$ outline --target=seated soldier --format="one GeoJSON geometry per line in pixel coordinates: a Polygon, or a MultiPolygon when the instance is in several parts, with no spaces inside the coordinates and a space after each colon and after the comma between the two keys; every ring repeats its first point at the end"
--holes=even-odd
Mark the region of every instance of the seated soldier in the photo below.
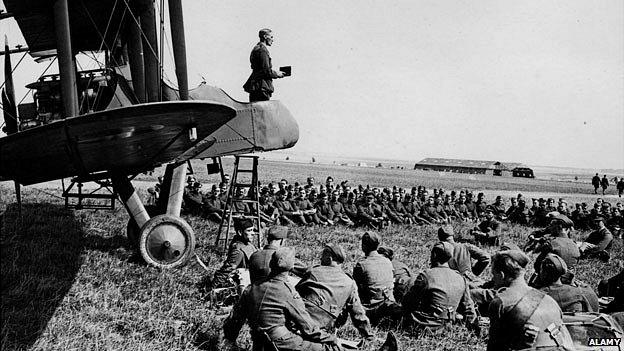
{"type": "MultiPolygon", "coordinates": [[[[269,228],[267,232],[267,244],[261,249],[252,254],[249,260],[250,279],[252,284],[255,284],[266,279],[270,274],[270,260],[274,252],[278,249],[285,246],[288,233],[288,227],[276,225],[269,228]]],[[[307,271],[307,267],[300,261],[295,259],[295,264],[292,270],[294,274],[301,276],[307,271]]]]}
{"type": "Polygon", "coordinates": [[[599,306],[598,296],[589,288],[568,285],[561,282],[561,276],[567,272],[567,266],[564,260],[555,254],[549,253],[542,259],[539,272],[543,286],[540,290],[546,293],[556,301],[563,312],[598,312],[599,306]]]}
{"type": "Polygon", "coordinates": [[[363,305],[367,310],[367,315],[374,325],[384,317],[397,317],[400,313],[400,306],[396,304],[393,292],[394,282],[393,268],[392,263],[388,259],[377,252],[380,242],[379,236],[375,233],[367,233],[362,236],[361,247],[365,257],[357,262],[353,270],[353,277],[358,287],[358,293],[363,305]]]}
{"type": "Polygon", "coordinates": [[[491,205],[495,211],[495,217],[499,220],[505,220],[507,219],[506,212],[506,208],[504,203],[503,202],[502,195],[501,197],[500,195],[496,197],[495,202],[491,205]]]}
{"type": "Polygon", "coordinates": [[[580,253],[577,246],[569,237],[573,223],[569,218],[564,215],[558,213],[554,213],[549,217],[551,222],[545,231],[536,231],[529,236],[529,240],[537,240],[533,250],[538,254],[534,264],[536,275],[530,279],[529,285],[538,288],[542,287],[539,274],[539,269],[541,262],[547,254],[552,253],[557,255],[562,258],[569,270],[561,277],[561,281],[565,284],[573,284],[574,272],[575,267],[580,257],[580,253]]]}
{"type": "Polygon", "coordinates": [[[419,214],[420,217],[425,219],[428,223],[444,223],[444,218],[438,213],[436,203],[435,205],[435,200],[433,196],[429,196],[425,205],[421,207],[419,214]]]}
{"type": "Polygon", "coordinates": [[[449,268],[448,263],[453,253],[453,246],[447,242],[438,242],[433,247],[430,258],[431,269],[426,270],[418,275],[412,287],[402,300],[404,322],[417,327],[432,330],[440,329],[447,323],[452,323],[459,320],[458,313],[462,315],[467,326],[478,328],[478,319],[466,280],[456,271],[449,268]]]}
{"type": "Polygon", "coordinates": [[[245,193],[244,189],[237,187],[236,189],[234,198],[232,202],[232,210],[240,215],[247,215],[251,213],[251,210],[248,205],[244,200],[249,200],[245,193]]]}
{"type": "Polygon", "coordinates": [[[346,322],[348,316],[350,316],[354,326],[359,331],[361,336],[368,339],[375,339],[370,327],[370,322],[366,315],[366,311],[360,302],[355,281],[342,270],[341,265],[345,259],[345,253],[339,245],[329,243],[325,246],[321,255],[321,264],[313,267],[304,275],[295,288],[303,299],[307,310],[313,320],[325,331],[332,333],[346,322]]]}
{"type": "Polygon", "coordinates": [[[517,205],[517,198],[515,197],[511,197],[510,200],[510,206],[505,212],[505,216],[508,220],[509,219],[511,215],[515,212],[518,206],[517,205]]]}
{"type": "Polygon", "coordinates": [[[414,219],[412,215],[408,211],[401,200],[401,195],[399,191],[393,191],[392,195],[392,199],[387,204],[390,210],[398,217],[400,222],[410,224],[414,223],[414,219]]]}
{"type": "Polygon", "coordinates": [[[288,281],[288,273],[294,266],[294,254],[286,248],[282,248],[270,254],[270,274],[265,281],[249,285],[243,292],[239,300],[224,323],[223,330],[225,338],[230,344],[234,344],[243,325],[247,320],[250,327],[253,350],[307,350],[318,351],[331,349],[338,345],[336,337],[320,329],[319,325],[312,319],[307,311],[303,300],[288,281]]]}
{"type": "Polygon", "coordinates": [[[604,224],[605,220],[603,216],[598,215],[592,219],[597,229],[588,235],[584,242],[577,243],[581,254],[581,258],[596,257],[608,262],[610,256],[608,252],[611,246],[613,239],[612,233],[608,230],[604,224]]]}
{"type": "Polygon", "coordinates": [[[225,203],[222,202],[219,196],[219,188],[213,184],[212,191],[206,194],[203,198],[204,213],[207,218],[218,223],[222,221],[223,216],[225,207],[225,203]]]}
{"type": "Polygon", "coordinates": [[[494,207],[488,206],[485,210],[485,219],[476,227],[470,233],[475,236],[475,241],[483,245],[494,246],[498,245],[500,239],[501,231],[501,227],[500,223],[495,219],[494,211],[495,213],[494,207]]]}
{"type": "Polygon", "coordinates": [[[411,287],[413,284],[415,277],[411,270],[402,262],[394,259],[394,253],[392,249],[384,247],[379,247],[377,251],[380,254],[386,257],[392,262],[394,279],[394,285],[393,294],[396,301],[401,301],[403,297],[411,287]]]}
{"type": "Polygon", "coordinates": [[[358,219],[359,225],[365,226],[374,229],[381,229],[385,225],[386,219],[383,213],[381,208],[375,203],[375,198],[373,193],[369,192],[365,195],[365,203],[359,206],[358,207],[358,219]]]}
{"type": "Polygon", "coordinates": [[[528,256],[520,251],[511,250],[496,253],[492,259],[492,278],[498,290],[497,295],[489,305],[488,314],[490,318],[489,337],[487,351],[500,351],[545,348],[549,347],[553,349],[558,348],[575,350],[573,342],[569,333],[563,322],[563,316],[561,310],[554,299],[542,292],[528,286],[524,278],[529,260],[528,256]]]}
{"type": "Polygon", "coordinates": [[[354,224],[347,214],[344,207],[343,203],[339,201],[339,190],[334,190],[331,195],[331,198],[329,203],[331,210],[334,215],[332,219],[333,222],[339,224],[337,223],[343,224],[348,226],[352,226],[354,224]]]}
{"type": "Polygon", "coordinates": [[[327,195],[328,194],[324,193],[319,194],[319,199],[314,205],[316,210],[316,214],[321,224],[326,225],[335,225],[333,220],[334,214],[329,203],[327,199],[327,195]]]}
{"type": "Polygon", "coordinates": [[[356,203],[355,204],[356,198],[355,193],[351,192],[347,194],[347,201],[343,204],[344,206],[345,213],[348,217],[354,224],[355,225],[357,225],[357,215],[358,207],[356,203]]]}
{"type": "MultiPolygon", "coordinates": [[[[279,224],[280,219],[280,215],[279,211],[273,206],[271,201],[269,201],[270,197],[267,192],[263,190],[259,198],[259,212],[262,224],[268,224],[272,225],[279,224]]],[[[283,224],[288,224],[287,222],[283,224]]]]}
{"type": "Polygon", "coordinates": [[[455,270],[467,279],[468,283],[472,287],[482,284],[484,282],[479,277],[486,268],[490,262],[490,256],[485,251],[474,245],[467,243],[459,243],[454,241],[454,229],[450,226],[440,227],[438,231],[438,239],[443,242],[448,242],[454,247],[453,252],[448,264],[450,268],[455,270]],[[475,263],[473,264],[473,259],[475,263]]]}
{"type": "Polygon", "coordinates": [[[183,208],[185,212],[190,214],[201,215],[203,211],[203,200],[202,195],[199,190],[202,185],[198,182],[194,176],[190,175],[187,179],[187,185],[184,190],[183,197],[183,208]]]}
{"type": "Polygon", "coordinates": [[[526,201],[523,199],[519,199],[517,207],[514,210],[508,217],[509,221],[513,223],[524,225],[528,225],[530,221],[529,209],[526,206],[526,201]]]}
{"type": "Polygon", "coordinates": [[[285,190],[279,190],[276,195],[276,199],[272,205],[279,211],[280,215],[280,219],[289,224],[299,223],[298,224],[306,225],[307,223],[302,213],[296,208],[286,198],[286,194],[285,190]]]}
{"type": "Polygon", "coordinates": [[[298,195],[292,202],[293,207],[298,209],[302,214],[308,224],[319,224],[321,223],[317,215],[317,211],[312,203],[308,200],[308,195],[304,189],[297,192],[298,195]]]}
{"type": "Polygon", "coordinates": [[[230,244],[227,256],[222,267],[215,272],[212,281],[212,288],[218,288],[232,286],[232,276],[238,268],[248,268],[250,258],[257,249],[253,243],[253,238],[255,233],[252,221],[248,219],[240,219],[236,218],[234,222],[234,226],[236,233],[230,244]]]}

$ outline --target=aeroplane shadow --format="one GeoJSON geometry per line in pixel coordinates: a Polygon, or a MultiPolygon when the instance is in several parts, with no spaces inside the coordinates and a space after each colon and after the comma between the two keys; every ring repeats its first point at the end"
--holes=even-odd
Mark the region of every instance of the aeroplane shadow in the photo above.
{"type": "Polygon", "coordinates": [[[72,286],[83,261],[81,254],[84,249],[91,247],[104,250],[114,250],[126,241],[118,238],[92,240],[93,236],[86,236],[82,222],[61,204],[23,204],[21,218],[16,204],[10,204],[0,215],[0,276],[2,277],[0,307],[1,332],[2,336],[1,345],[9,349],[27,349],[34,345],[46,328],[49,321],[72,286]]]}

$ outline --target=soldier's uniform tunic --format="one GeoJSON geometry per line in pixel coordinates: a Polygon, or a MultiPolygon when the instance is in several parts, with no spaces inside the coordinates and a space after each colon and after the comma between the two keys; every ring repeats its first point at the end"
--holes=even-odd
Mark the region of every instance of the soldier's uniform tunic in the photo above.
{"type": "Polygon", "coordinates": [[[490,256],[483,250],[474,245],[466,243],[461,243],[453,242],[452,244],[454,248],[452,256],[448,263],[450,268],[455,270],[467,279],[469,283],[478,281],[477,277],[483,272],[490,262],[490,256]],[[472,264],[472,260],[475,260],[475,265],[472,264]]]}
{"type": "Polygon", "coordinates": [[[331,332],[345,323],[348,315],[353,323],[363,337],[371,337],[370,323],[358,295],[356,283],[338,266],[329,266],[319,265],[312,268],[295,287],[304,300],[306,308],[311,317],[324,330],[331,332]]]}
{"type": "Polygon", "coordinates": [[[409,318],[419,326],[434,329],[440,328],[447,322],[452,322],[456,320],[456,314],[461,313],[465,317],[468,324],[475,323],[477,316],[469,291],[468,285],[464,278],[456,271],[447,267],[434,267],[423,272],[416,279],[413,286],[403,299],[403,309],[405,314],[409,314],[409,318]]]}
{"type": "Polygon", "coordinates": [[[598,312],[599,307],[599,303],[597,295],[590,288],[578,287],[565,284],[555,283],[551,285],[540,289],[554,299],[560,307],[563,312],[598,312]]]}
{"type": "Polygon", "coordinates": [[[563,318],[561,310],[554,299],[547,295],[532,288],[512,283],[509,288],[500,289],[489,307],[490,326],[487,351],[495,351],[518,350],[534,347],[562,346],[574,351],[573,343],[570,335],[563,323],[563,318]]]}
{"type": "Polygon", "coordinates": [[[278,274],[259,284],[251,284],[246,288],[229,316],[224,323],[223,330],[226,339],[235,341],[246,319],[250,325],[254,351],[264,349],[269,342],[273,343],[278,350],[330,350],[323,343],[331,342],[336,337],[320,329],[318,324],[314,322],[306,310],[304,302],[294,288],[287,281],[287,272],[278,274]]]}
{"type": "MultiPolygon", "coordinates": [[[[252,284],[258,283],[268,278],[271,272],[270,265],[271,258],[273,254],[278,248],[277,246],[268,244],[264,246],[262,250],[258,250],[252,254],[249,260],[250,278],[252,284]]],[[[299,276],[305,273],[307,268],[300,260],[295,260],[295,266],[292,270],[292,272],[299,276]]]]}
{"type": "Polygon", "coordinates": [[[230,285],[230,276],[236,269],[249,267],[249,260],[253,253],[257,251],[257,248],[251,243],[246,244],[242,242],[239,236],[235,236],[230,245],[226,259],[222,267],[215,272],[212,283],[212,287],[224,287],[230,285]]]}

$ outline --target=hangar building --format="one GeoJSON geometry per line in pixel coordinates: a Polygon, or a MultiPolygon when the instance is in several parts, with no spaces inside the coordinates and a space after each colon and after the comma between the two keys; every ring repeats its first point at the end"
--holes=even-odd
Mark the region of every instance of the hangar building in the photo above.
{"type": "Polygon", "coordinates": [[[425,158],[414,165],[414,170],[428,170],[449,172],[458,173],[481,174],[500,176],[508,176],[534,178],[533,171],[529,168],[524,166],[520,163],[494,161],[474,160],[435,158],[425,158]]]}

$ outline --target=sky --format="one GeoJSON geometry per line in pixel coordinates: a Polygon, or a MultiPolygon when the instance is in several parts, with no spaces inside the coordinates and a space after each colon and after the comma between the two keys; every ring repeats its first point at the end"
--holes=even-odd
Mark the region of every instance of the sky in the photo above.
{"type": "MultiPolygon", "coordinates": [[[[291,65],[294,75],[275,81],[274,99],[283,101],[300,124],[300,140],[291,152],[311,154],[319,153],[350,157],[368,157],[417,161],[426,157],[441,157],[522,162],[526,164],[589,168],[624,168],[624,2],[620,0],[580,1],[525,0],[467,0],[373,1],[367,0],[319,1],[226,1],[184,0],[189,85],[193,86],[205,79],[208,84],[219,86],[239,101],[248,99],[241,87],[250,73],[249,52],[257,41],[257,30],[266,27],[273,29],[275,41],[270,50],[274,67],[291,65]]],[[[33,81],[33,72],[41,72],[48,63],[28,64],[25,74],[16,72],[15,81],[33,81]]],[[[17,30],[1,21],[2,31],[12,36],[17,30]]]]}

